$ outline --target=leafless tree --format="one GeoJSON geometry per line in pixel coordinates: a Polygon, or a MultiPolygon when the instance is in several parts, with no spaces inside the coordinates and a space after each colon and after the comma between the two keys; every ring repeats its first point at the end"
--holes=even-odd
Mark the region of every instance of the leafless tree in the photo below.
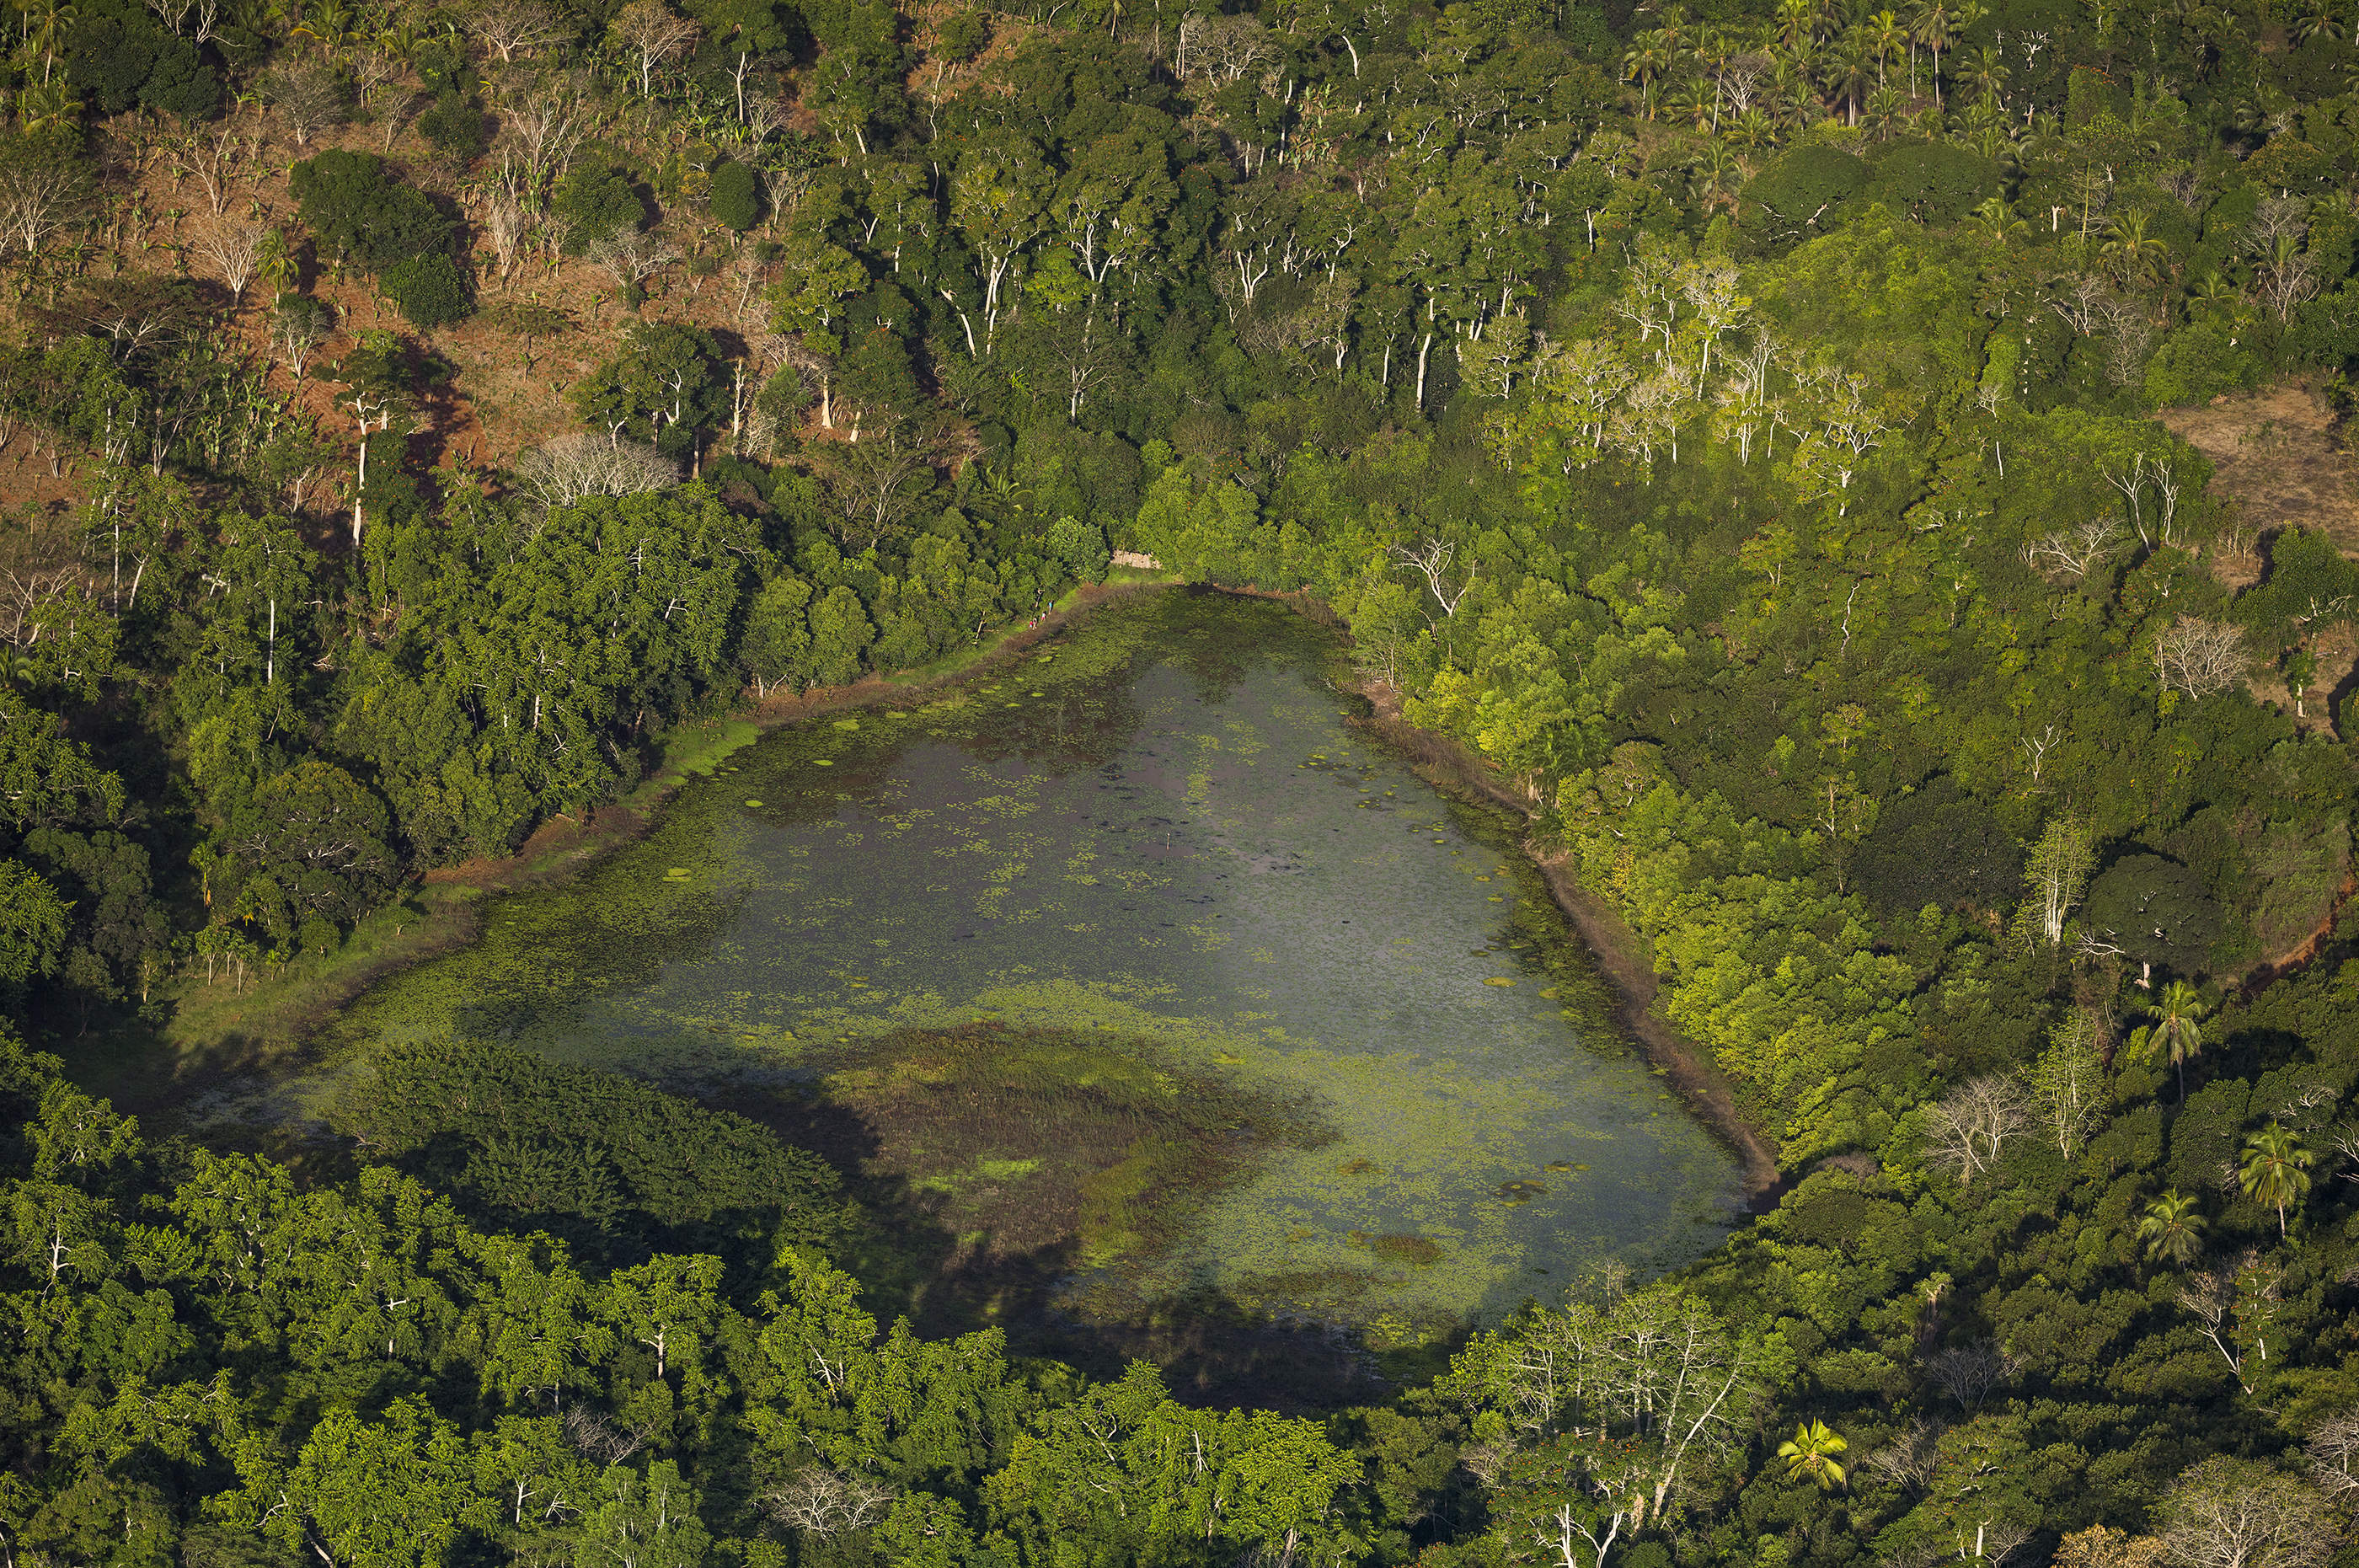
{"type": "Polygon", "coordinates": [[[589,261],[614,278],[619,289],[635,289],[679,258],[679,251],[658,236],[625,225],[611,234],[590,241],[586,253],[589,261]]]}
{"type": "Polygon", "coordinates": [[[788,124],[792,106],[787,96],[779,93],[751,94],[746,100],[742,121],[752,143],[757,147],[788,124]]]}
{"type": "Polygon", "coordinates": [[[763,167],[761,172],[768,204],[764,227],[791,217],[812,185],[816,170],[783,160],[776,164],[763,167]]]}
{"type": "Polygon", "coordinates": [[[265,224],[218,219],[199,239],[196,245],[233,292],[234,306],[242,304],[243,291],[254,275],[268,229],[265,224]]]}
{"type": "Polygon", "coordinates": [[[529,234],[530,224],[521,199],[515,191],[503,187],[494,190],[484,201],[481,230],[495,259],[499,277],[504,282],[512,272],[529,234]]]}
{"type": "Polygon", "coordinates": [[[1447,616],[1452,616],[1474,581],[1474,570],[1470,566],[1465,579],[1453,589],[1448,585],[1447,576],[1454,553],[1454,544],[1442,540],[1430,540],[1416,548],[1395,544],[1390,552],[1404,564],[1417,571],[1424,578],[1431,593],[1447,616]]]}
{"type": "Polygon", "coordinates": [[[463,12],[465,27],[484,46],[497,54],[503,64],[512,63],[518,55],[527,55],[560,38],[563,29],[556,13],[538,0],[485,0],[463,12]]]}
{"type": "Polygon", "coordinates": [[[30,257],[55,234],[82,220],[88,211],[92,191],[79,161],[48,156],[28,138],[23,138],[17,147],[0,153],[0,236],[30,257]]]}
{"type": "Polygon", "coordinates": [[[1962,1186],[1995,1166],[2005,1142],[2026,1127],[2028,1117],[2026,1094],[2012,1076],[1993,1073],[1979,1077],[1957,1087],[1926,1112],[1926,1152],[1931,1162],[1955,1172],[1962,1186]]]}
{"type": "Polygon", "coordinates": [[[2061,574],[2079,581],[2118,551],[2124,539],[2119,520],[2110,512],[2054,530],[2026,545],[2022,553],[2025,563],[2051,576],[2061,574]]]}
{"type": "Polygon", "coordinates": [[[2261,254],[2255,266],[2255,289],[2259,298],[2273,310],[2282,322],[2289,318],[2291,311],[2317,295],[2321,276],[2315,258],[2289,236],[2280,235],[2261,254]]]}
{"type": "Polygon", "coordinates": [[[2199,699],[2228,690],[2242,679],[2250,663],[2240,627],[2196,616],[2180,616],[2158,637],[2153,655],[2157,674],[2165,688],[2199,699]]]}
{"type": "Polygon", "coordinates": [[[1926,1358],[1926,1372],[1963,1407],[1978,1406],[1990,1390],[2013,1373],[2013,1363],[1995,1344],[1986,1341],[1947,1348],[1926,1358]]]}
{"type": "Polygon", "coordinates": [[[2306,1445],[2316,1484],[2331,1495],[2359,1490],[2359,1408],[2353,1408],[2329,1417],[2314,1429],[2306,1445]]]}
{"type": "Polygon", "coordinates": [[[234,115],[221,125],[191,133],[175,145],[172,154],[176,169],[196,177],[204,190],[210,214],[218,219],[225,210],[229,193],[229,181],[234,169],[239,127],[234,115]]]}
{"type": "Polygon", "coordinates": [[[661,0],[633,0],[622,9],[612,27],[632,55],[643,97],[651,96],[653,77],[658,71],[693,48],[701,31],[697,23],[676,14],[661,0]]]}
{"type": "Polygon", "coordinates": [[[869,1477],[830,1469],[813,1468],[800,1471],[789,1482],[764,1496],[765,1511],[786,1527],[822,1537],[872,1527],[882,1520],[895,1496],[891,1488],[869,1477]]]}
{"type": "Polygon", "coordinates": [[[2307,234],[2309,203],[2305,199],[2284,196],[2265,197],[2257,203],[2245,235],[2245,244],[2256,255],[2266,254],[2280,238],[2289,238],[2298,242],[2307,234]]]}
{"type": "Polygon", "coordinates": [[[2214,1457],[2187,1471],[2163,1501],[2161,1536],[2171,1561],[2184,1568],[2315,1568],[2333,1552],[2341,1535],[2332,1505],[2313,1486],[2255,1462],[2214,1457]]]}
{"type": "Polygon", "coordinates": [[[1241,80],[1273,54],[1265,24],[1252,15],[1190,14],[1179,27],[1175,71],[1183,79],[1198,74],[1216,89],[1241,80]]]}
{"type": "Polygon", "coordinates": [[[263,73],[260,85],[267,101],[286,117],[299,147],[307,146],[311,135],[342,119],[346,106],[343,81],[335,68],[323,59],[292,56],[281,60],[263,73]]]}
{"type": "Polygon", "coordinates": [[[2149,471],[2160,502],[2159,541],[2165,547],[2173,547],[2176,512],[2184,485],[2173,463],[2158,462],[2149,471]]]}
{"type": "Polygon", "coordinates": [[[2049,302],[2050,308],[2084,337],[2093,333],[2100,317],[2101,308],[2113,291],[2103,278],[2091,274],[2072,275],[2062,280],[2056,296],[2049,302]]]}
{"type": "Polygon", "coordinates": [[[331,334],[331,324],[325,309],[306,297],[288,301],[276,311],[272,324],[272,341],[286,361],[292,375],[301,377],[312,351],[331,334]]]}
{"type": "Polygon", "coordinates": [[[1940,1465],[1939,1441],[1946,1429],[1938,1423],[1919,1418],[1887,1443],[1872,1452],[1864,1461],[1867,1468],[1911,1492],[1921,1492],[1930,1485],[1940,1465]]]}
{"type": "Polygon", "coordinates": [[[590,118],[576,83],[561,75],[535,80],[512,78],[504,83],[498,108],[504,129],[494,149],[501,181],[516,198],[527,215],[540,212],[545,193],[569,166],[574,151],[588,133],[590,118]]]}
{"type": "MultiPolygon", "coordinates": [[[[2197,1325],[2248,1395],[2253,1387],[2244,1375],[2245,1351],[2230,1320],[2238,1298],[2237,1270],[2223,1269],[2192,1272],[2180,1286],[2177,1298],[2179,1304],[2197,1320],[2197,1325]]],[[[2274,1280],[2263,1283],[2262,1294],[2274,1293],[2274,1280]]]]}
{"type": "Polygon", "coordinates": [[[561,436],[524,455],[515,465],[514,474],[519,488],[546,508],[568,506],[589,497],[625,495],[669,488],[679,483],[679,464],[652,447],[585,434],[561,436]]]}
{"type": "Polygon", "coordinates": [[[874,545],[904,523],[930,486],[941,449],[934,434],[903,419],[887,419],[873,426],[864,440],[825,442],[814,448],[813,462],[834,506],[835,519],[830,523],[848,554],[874,545]]]}
{"type": "Polygon", "coordinates": [[[2117,387],[2129,387],[2138,380],[2158,332],[2147,312],[2135,300],[2114,295],[2102,302],[2101,316],[2108,376],[2117,387]]]}
{"type": "MultiPolygon", "coordinates": [[[[348,59],[364,113],[373,112],[374,101],[380,89],[398,82],[405,69],[404,62],[388,49],[366,46],[352,52],[348,59]]],[[[384,148],[389,152],[406,120],[406,94],[397,94],[381,117],[380,126],[384,148]]]]}
{"type": "Polygon", "coordinates": [[[562,1421],[565,1435],[573,1447],[593,1462],[609,1466],[622,1463],[644,1446],[644,1433],[623,1432],[583,1405],[575,1404],[566,1410],[562,1421]]]}

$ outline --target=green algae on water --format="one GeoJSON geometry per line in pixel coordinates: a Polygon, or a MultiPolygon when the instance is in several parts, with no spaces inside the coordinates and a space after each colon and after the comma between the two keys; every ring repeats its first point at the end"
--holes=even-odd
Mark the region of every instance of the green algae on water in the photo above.
{"type": "MultiPolygon", "coordinates": [[[[1085,1316],[1213,1292],[1234,1307],[1346,1322],[1400,1345],[1515,1309],[1536,1266],[1568,1272],[1610,1257],[1640,1270],[1684,1262],[1716,1242],[1737,1197],[1733,1162],[1685,1116],[1656,1114],[1655,1085],[1606,1024],[1603,985],[1502,815],[1445,801],[1351,724],[1331,637],[1275,605],[1165,593],[1115,604],[1069,629],[1007,698],[981,684],[855,719],[805,722],[730,754],[734,775],[686,785],[645,837],[567,887],[496,899],[476,943],[386,981],[348,1012],[329,1043],[349,1058],[380,1036],[474,1033],[712,1096],[795,1091],[858,1116],[886,1114],[839,1078],[848,1055],[993,1020],[1006,1035],[1090,1039],[1256,1105],[1297,1105],[1325,1140],[1253,1139],[1178,1223],[1134,1224],[1149,1187],[1172,1178],[1163,1155],[1121,1156],[1088,1176],[1059,1175],[1053,1137],[1006,1138],[926,1170],[947,1247],[987,1225],[957,1206],[988,1189],[995,1203],[1071,1202],[1063,1233],[1082,1237],[1060,1286],[1065,1310],[1085,1316]],[[1611,1151],[1592,1176],[1535,1181],[1571,1150],[1611,1151]]],[[[1071,1056],[1071,1093],[1095,1093],[1082,1055],[1071,1056]]]]}

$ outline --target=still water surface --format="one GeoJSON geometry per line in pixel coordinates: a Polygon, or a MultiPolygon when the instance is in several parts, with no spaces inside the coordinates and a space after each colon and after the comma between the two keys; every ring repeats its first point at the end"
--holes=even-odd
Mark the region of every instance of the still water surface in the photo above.
{"type": "Polygon", "coordinates": [[[1332,638],[1274,605],[1163,593],[1103,609],[1039,657],[919,709],[815,721],[761,740],[680,793],[653,833],[568,888],[495,904],[480,943],[380,985],[345,1020],[356,1036],[456,1032],[501,1036],[569,1062],[636,1072],[687,1088],[811,1074],[843,1038],[986,1018],[1152,1039],[1180,1064],[1306,1099],[1335,1136],[1317,1149],[1278,1150],[1250,1181],[1212,1201],[1182,1249],[1123,1275],[1125,1296],[1205,1285],[1269,1309],[1382,1328],[1495,1316],[1610,1258],[1644,1271],[1685,1262],[1717,1243],[1740,1203],[1736,1166],[1600,1019],[1598,981],[1501,820],[1447,802],[1346,722],[1332,638]],[[1376,1236],[1422,1237],[1421,1262],[1371,1254],[1376,1236]]]}

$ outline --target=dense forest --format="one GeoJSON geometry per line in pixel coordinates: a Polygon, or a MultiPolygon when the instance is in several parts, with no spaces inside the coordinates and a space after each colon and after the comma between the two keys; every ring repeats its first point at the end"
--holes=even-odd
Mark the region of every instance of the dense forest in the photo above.
{"type": "MultiPolygon", "coordinates": [[[[2250,505],[2181,434],[2193,412],[2298,384],[2342,412],[2359,351],[2359,16],[2338,0],[1700,0],[1694,4],[1268,0],[1257,9],[1038,0],[1023,12],[939,0],[14,0],[0,25],[0,996],[6,1004],[0,1558],[10,1568],[617,1564],[1932,1564],[2304,1568],[2343,1556],[2359,1465],[2359,927],[2337,914],[2353,870],[2359,512],[2250,505]],[[1285,1413],[1190,1407],[1143,1363],[1110,1380],[875,1321],[843,1265],[861,1218],[824,1164],[721,1112],[471,1044],[395,1062],[348,1181],[140,1130],[71,1083],[87,1054],[211,990],[327,960],[417,880],[624,798],[690,722],[959,655],[1109,572],[1299,593],[1345,624],[1372,702],[1486,758],[1556,856],[1651,947],[1664,1016],[1715,1061],[1787,1177],[1772,1209],[1672,1279],[1603,1276],[1466,1341],[1445,1374],[1383,1406],[1285,1413]]],[[[2256,465],[2326,463],[2265,426],[2256,465]]]]}

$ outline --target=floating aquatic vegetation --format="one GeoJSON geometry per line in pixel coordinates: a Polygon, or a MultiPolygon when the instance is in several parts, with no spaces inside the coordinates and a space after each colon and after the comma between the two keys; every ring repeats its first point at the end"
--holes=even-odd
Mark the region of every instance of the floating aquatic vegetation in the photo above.
{"type": "Polygon", "coordinates": [[[1071,1053],[1025,1057],[1076,1106],[1126,1078],[1080,1047],[1156,1054],[1167,1077],[1267,1105],[1302,1105],[1330,1142],[1255,1138],[1245,1122],[1091,1145],[1110,1156],[1078,1175],[1038,1126],[1034,1145],[947,1137],[915,1155],[944,1247],[1007,1247],[1006,1215],[980,1219],[972,1204],[1059,1193],[1078,1269],[1061,1287],[1069,1312],[1126,1311],[1203,1290],[1283,1313],[1341,1317],[1403,1345],[1428,1343],[1443,1326],[1513,1310],[1536,1263],[1568,1271],[1610,1255],[1641,1269],[1690,1258],[1714,1243],[1735,1197],[1734,1167],[1699,1127],[1676,1114],[1647,1120],[1654,1085],[1604,1024],[1602,983],[1533,869],[1513,854],[1519,823],[1442,800],[1349,726],[1328,682],[1335,648],[1324,633],[1270,606],[1176,594],[1142,597],[1077,624],[1017,677],[779,731],[728,757],[735,775],[686,787],[646,837],[567,887],[499,899],[480,942],[381,985],[343,1022],[337,1048],[356,1052],[379,1034],[486,1031],[571,1062],[625,1069],[697,1093],[801,1093],[813,1106],[944,1090],[963,1078],[842,1079],[889,1041],[967,1030],[1073,1041],[1071,1053]],[[1154,1200],[1202,1140],[1243,1151],[1171,1221],[1154,1200]],[[1580,1182],[1529,1180],[1571,1141],[1612,1145],[1610,1173],[1580,1182]],[[1433,1253],[1394,1257],[1367,1239],[1412,1237],[1433,1253]],[[1494,996],[1530,981],[1550,1007],[1494,996]]]}

